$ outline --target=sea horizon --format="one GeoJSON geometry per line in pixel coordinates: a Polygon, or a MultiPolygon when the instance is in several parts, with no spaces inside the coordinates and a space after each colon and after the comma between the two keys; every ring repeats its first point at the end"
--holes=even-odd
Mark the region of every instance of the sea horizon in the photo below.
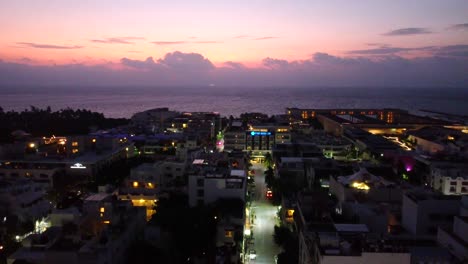
{"type": "Polygon", "coordinates": [[[4,86],[0,91],[0,106],[6,111],[21,111],[32,106],[43,108],[50,106],[53,110],[68,108],[77,109],[86,109],[103,113],[106,117],[123,118],[130,118],[134,113],[156,108],[167,107],[172,110],[181,111],[199,111],[218,112],[224,116],[237,116],[245,112],[260,112],[271,115],[278,114],[284,114],[287,107],[310,108],[398,108],[421,114],[421,109],[460,115],[468,115],[468,89],[461,89],[457,87],[372,87],[368,86],[350,87],[280,87],[272,86],[266,87],[210,86],[67,86],[4,86]]]}

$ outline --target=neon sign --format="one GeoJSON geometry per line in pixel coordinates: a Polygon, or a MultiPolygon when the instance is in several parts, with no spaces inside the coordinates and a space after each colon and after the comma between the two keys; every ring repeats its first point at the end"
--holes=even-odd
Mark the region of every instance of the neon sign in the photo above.
{"type": "Polygon", "coordinates": [[[85,167],[84,165],[80,163],[76,163],[71,166],[70,167],[70,168],[75,169],[86,169],[86,165],[85,167]]]}
{"type": "Polygon", "coordinates": [[[250,134],[252,136],[267,136],[271,135],[271,132],[267,132],[255,131],[251,131],[250,134]]]}

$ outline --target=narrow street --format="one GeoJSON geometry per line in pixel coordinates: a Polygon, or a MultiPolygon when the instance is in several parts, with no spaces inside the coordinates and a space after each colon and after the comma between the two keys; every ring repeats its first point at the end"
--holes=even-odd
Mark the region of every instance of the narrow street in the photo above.
{"type": "Polygon", "coordinates": [[[254,242],[253,247],[257,255],[255,259],[245,262],[248,263],[261,263],[270,264],[275,263],[275,256],[280,252],[280,248],[274,243],[273,235],[275,226],[277,219],[277,207],[271,204],[271,202],[266,199],[266,194],[267,188],[265,182],[264,170],[266,169],[263,164],[257,163],[253,163],[252,169],[255,170],[255,198],[252,203],[251,208],[254,214],[253,234],[254,242]]]}

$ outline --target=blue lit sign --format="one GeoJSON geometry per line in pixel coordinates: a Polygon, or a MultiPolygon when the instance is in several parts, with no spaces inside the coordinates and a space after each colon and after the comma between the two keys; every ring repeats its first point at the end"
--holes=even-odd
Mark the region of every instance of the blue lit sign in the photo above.
{"type": "Polygon", "coordinates": [[[267,136],[271,135],[271,132],[264,132],[256,131],[252,131],[250,132],[251,136],[267,136]]]}

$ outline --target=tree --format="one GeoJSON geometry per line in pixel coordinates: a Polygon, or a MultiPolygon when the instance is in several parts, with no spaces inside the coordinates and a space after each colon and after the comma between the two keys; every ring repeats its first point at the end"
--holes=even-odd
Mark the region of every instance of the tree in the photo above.
{"type": "Polygon", "coordinates": [[[264,162],[266,167],[272,167],[273,165],[273,160],[272,156],[269,152],[265,154],[265,158],[264,162]]]}
{"type": "Polygon", "coordinates": [[[272,168],[270,167],[269,166],[265,172],[265,182],[267,186],[267,187],[271,189],[274,185],[275,178],[274,177],[274,172],[272,168]]]}

